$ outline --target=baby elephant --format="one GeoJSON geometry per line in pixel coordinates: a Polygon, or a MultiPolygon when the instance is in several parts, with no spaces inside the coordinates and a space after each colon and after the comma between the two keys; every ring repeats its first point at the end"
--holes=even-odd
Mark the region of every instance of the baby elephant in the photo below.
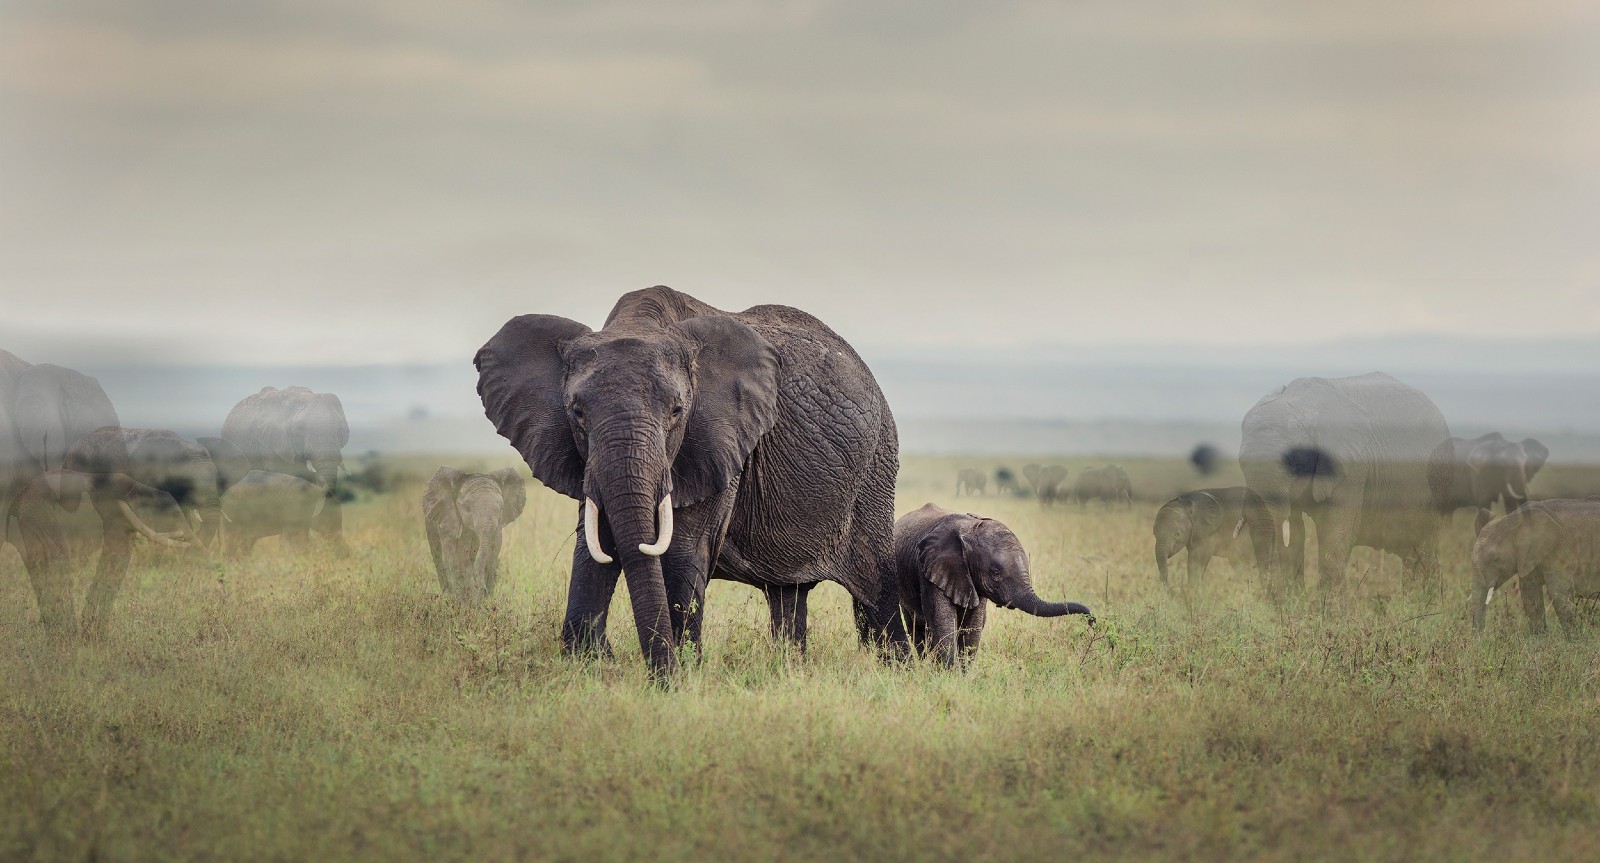
{"type": "Polygon", "coordinates": [[[898,519],[893,536],[901,603],[910,634],[921,655],[931,654],[945,666],[955,665],[958,655],[963,662],[977,650],[986,618],[986,601],[1041,617],[1079,614],[1093,616],[1083,604],[1047,602],[1036,596],[1031,583],[1028,556],[1015,535],[999,521],[966,513],[952,512],[931,503],[898,519]]]}
{"type": "Polygon", "coordinates": [[[1249,532],[1243,529],[1243,505],[1247,489],[1242,487],[1204,489],[1185,493],[1163,505],[1154,519],[1155,557],[1162,584],[1169,584],[1168,561],[1181,550],[1187,549],[1187,570],[1189,583],[1204,575],[1212,557],[1222,557],[1235,564],[1242,564],[1255,560],[1249,532]]]}
{"type": "Polygon", "coordinates": [[[1475,632],[1483,628],[1486,608],[1494,590],[1514,576],[1519,576],[1522,605],[1532,631],[1544,631],[1544,593],[1547,588],[1563,631],[1572,635],[1579,621],[1573,598],[1600,596],[1600,498],[1582,499],[1554,499],[1528,503],[1496,519],[1488,509],[1480,509],[1476,523],[1478,535],[1472,554],[1473,588],[1470,611],[1475,632]]]}
{"type": "Polygon", "coordinates": [[[1110,465],[1105,467],[1086,469],[1081,472],[1074,490],[1076,499],[1082,509],[1090,499],[1100,498],[1108,507],[1119,503],[1131,509],[1131,482],[1124,468],[1119,465],[1110,465]]]}
{"type": "Polygon", "coordinates": [[[521,515],[526,499],[524,481],[514,468],[508,468],[489,473],[468,473],[442,465],[427,483],[423,501],[423,510],[430,547],[443,594],[453,600],[475,605],[488,599],[496,583],[502,528],[521,515]]]}
{"type": "Polygon", "coordinates": [[[282,535],[286,542],[301,548],[307,543],[313,522],[324,506],[327,492],[321,487],[297,476],[261,470],[251,470],[225,492],[220,500],[224,520],[224,544],[230,556],[247,557],[260,538],[282,535]]]}

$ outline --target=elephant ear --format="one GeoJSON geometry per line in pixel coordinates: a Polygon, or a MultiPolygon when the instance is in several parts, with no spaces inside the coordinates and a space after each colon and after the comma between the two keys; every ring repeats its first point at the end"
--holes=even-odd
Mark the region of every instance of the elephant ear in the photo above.
{"type": "Polygon", "coordinates": [[[512,318],[476,354],[473,362],[479,373],[478,390],[486,415],[502,435],[518,450],[536,478],[549,488],[579,501],[583,496],[584,461],[576,445],[567,416],[564,387],[565,372],[564,351],[569,341],[592,332],[588,327],[560,316],[533,314],[512,318]]]}
{"type": "Polygon", "coordinates": [[[1492,511],[1486,508],[1480,508],[1477,512],[1474,522],[1474,535],[1477,536],[1481,534],[1484,528],[1494,517],[1492,511]]]}
{"type": "Polygon", "coordinates": [[[239,447],[219,437],[199,437],[196,442],[208,452],[217,471],[218,481],[218,493],[222,493],[244,478],[251,469],[249,459],[239,447]]]}
{"type": "Polygon", "coordinates": [[[1522,440],[1521,444],[1527,455],[1526,468],[1526,477],[1530,482],[1536,473],[1543,467],[1548,459],[1549,451],[1543,444],[1535,439],[1530,438],[1522,440]]]}
{"type": "Polygon", "coordinates": [[[525,483],[516,469],[508,467],[494,472],[489,475],[497,482],[501,489],[503,504],[501,521],[502,525],[511,523],[522,514],[526,501],[525,483]]]}
{"type": "Polygon", "coordinates": [[[919,569],[923,576],[957,606],[968,609],[976,608],[981,601],[968,566],[963,529],[966,517],[955,516],[939,519],[917,544],[919,569]]]}
{"type": "Polygon", "coordinates": [[[423,499],[423,512],[426,532],[436,572],[443,573],[442,537],[459,538],[463,529],[455,499],[458,488],[466,476],[463,472],[448,466],[440,466],[426,484],[423,499]]]}
{"type": "Polygon", "coordinates": [[[687,416],[683,440],[672,468],[674,506],[690,505],[728,489],[761,437],[772,427],[777,417],[779,359],[775,347],[744,322],[725,316],[699,316],[671,325],[690,342],[693,359],[694,394],[687,416]]]}
{"type": "Polygon", "coordinates": [[[1222,504],[1212,494],[1201,492],[1194,495],[1191,499],[1190,515],[1194,533],[1198,536],[1214,536],[1224,527],[1225,512],[1222,504]]]}
{"type": "Polygon", "coordinates": [[[1063,466],[1053,465],[1043,470],[1043,472],[1046,488],[1054,488],[1063,483],[1069,474],[1068,469],[1063,466]]]}
{"type": "Polygon", "coordinates": [[[1041,465],[1035,464],[1028,464],[1023,469],[1023,475],[1033,487],[1038,485],[1042,469],[1041,465]]]}

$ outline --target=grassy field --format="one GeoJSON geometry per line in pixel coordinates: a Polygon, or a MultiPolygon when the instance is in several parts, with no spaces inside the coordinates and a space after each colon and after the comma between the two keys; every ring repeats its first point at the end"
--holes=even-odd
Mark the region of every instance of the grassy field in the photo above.
{"type": "MultiPolygon", "coordinates": [[[[1517,602],[1494,602],[1486,637],[1473,639],[1465,615],[1470,518],[1457,515],[1441,590],[1403,590],[1397,561],[1358,550],[1344,593],[1268,604],[1250,575],[1218,560],[1204,583],[1170,595],[1155,580],[1148,525],[1157,504],[1182,488],[1236,483],[1237,474],[1198,481],[1183,463],[1126,462],[1140,498],[1130,512],[1041,506],[1028,499],[952,499],[955,469],[1005,461],[907,458],[898,511],[932,500],[1004,519],[1030,548],[1040,594],[1091,604],[1101,625],[992,612],[982,652],[967,673],[881,665],[855,644],[845,592],[830,586],[814,592],[810,655],[789,654],[769,641],[765,603],[754,589],[718,581],[709,591],[705,658],[666,693],[647,686],[624,590],[619,588],[612,624],[615,662],[564,659],[557,643],[577,504],[541,489],[507,536],[500,589],[489,609],[460,612],[441,603],[420,524],[420,484],[438,460],[395,464],[390,493],[365,496],[345,511],[352,556],[327,563],[290,557],[268,539],[249,563],[225,569],[141,546],[108,637],[96,643],[54,641],[43,633],[16,553],[0,552],[0,860],[457,859],[1238,859],[1600,859],[1600,641],[1525,634],[1517,602]]],[[[1600,472],[1553,466],[1533,487],[1540,497],[1600,491],[1600,472]]]]}

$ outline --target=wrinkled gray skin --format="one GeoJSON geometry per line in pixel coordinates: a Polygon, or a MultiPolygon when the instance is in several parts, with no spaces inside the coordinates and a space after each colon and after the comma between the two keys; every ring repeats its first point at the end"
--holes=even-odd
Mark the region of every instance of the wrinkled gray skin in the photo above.
{"type": "Polygon", "coordinates": [[[1061,491],[1061,486],[1069,474],[1068,468],[1058,465],[1043,466],[1038,464],[1029,464],[1023,467],[1023,474],[1041,503],[1048,505],[1056,501],[1061,491]]]}
{"type": "MultiPolygon", "coordinates": [[[[31,364],[5,351],[0,351],[0,518],[4,521],[3,539],[17,546],[33,586],[43,624],[54,632],[77,632],[80,623],[70,593],[70,579],[65,572],[66,547],[56,510],[57,504],[75,510],[82,494],[63,495],[63,484],[72,485],[75,478],[62,472],[69,448],[100,427],[121,425],[109,398],[95,379],[53,364],[31,364]]],[[[100,631],[121,578],[117,561],[125,561],[129,545],[126,533],[107,531],[111,542],[102,548],[99,567],[82,614],[84,628],[92,632],[100,631]]],[[[138,487],[124,475],[102,479],[108,501],[115,491],[124,501],[137,502],[149,496],[150,489],[138,487]]],[[[102,522],[123,518],[120,511],[101,512],[102,522]]]]}
{"type": "Polygon", "coordinates": [[[1450,454],[1453,464],[1452,476],[1448,497],[1443,504],[1452,512],[1465,507],[1493,510],[1495,501],[1502,501],[1502,511],[1508,512],[1527,501],[1529,484],[1548,459],[1549,451],[1541,442],[1531,438],[1516,442],[1508,440],[1500,432],[1492,432],[1473,439],[1450,438],[1450,454]]]}
{"type": "Polygon", "coordinates": [[[1480,510],[1476,522],[1478,533],[1472,555],[1473,579],[1470,613],[1475,632],[1482,630],[1491,590],[1501,586],[1514,576],[1519,577],[1521,601],[1531,631],[1545,631],[1544,595],[1547,589],[1564,634],[1575,634],[1580,623],[1573,599],[1600,597],[1600,498],[1592,497],[1584,499],[1556,499],[1527,503],[1497,518],[1487,509],[1480,510]]]}
{"type": "Polygon", "coordinates": [[[1301,378],[1262,398],[1243,418],[1240,462],[1248,490],[1244,512],[1258,563],[1268,587],[1303,585],[1305,536],[1302,515],[1310,518],[1318,536],[1320,585],[1326,588],[1341,585],[1352,547],[1365,546],[1400,555],[1409,574],[1430,577],[1437,573],[1437,542],[1448,515],[1439,505],[1450,482],[1449,431],[1442,415],[1425,394],[1380,372],[1345,378],[1301,378]]]}
{"type": "Polygon", "coordinates": [[[1155,542],[1155,557],[1162,584],[1169,584],[1168,562],[1181,550],[1187,550],[1187,575],[1189,583],[1193,583],[1204,574],[1212,558],[1220,556],[1239,566],[1254,559],[1250,536],[1243,523],[1243,506],[1247,490],[1243,487],[1201,489],[1185,493],[1163,505],[1156,514],[1152,528],[1155,542]]]}
{"type": "Polygon", "coordinates": [[[767,594],[775,634],[805,645],[807,592],[820,581],[838,581],[855,599],[858,634],[903,657],[908,651],[897,603],[890,543],[898,445],[894,420],[873,376],[851,346],[816,318],[793,308],[769,305],[728,314],[663,286],[624,294],[599,332],[565,318],[531,314],[512,319],[476,355],[480,394],[488,416],[546,486],[579,501],[593,500],[600,514],[593,526],[609,563],[596,562],[584,537],[581,511],[562,640],[569,651],[607,653],[606,612],[619,575],[625,573],[643,654],[658,681],[671,674],[680,642],[699,643],[708,577],[725,578],[760,587],[767,594]],[[670,493],[675,527],[665,553],[654,557],[640,547],[659,541],[658,506],[670,493]]]}
{"type": "Polygon", "coordinates": [[[1032,585],[1028,556],[1015,535],[998,520],[948,510],[930,503],[898,519],[894,529],[895,558],[901,608],[911,638],[920,653],[948,666],[968,659],[978,650],[989,601],[1003,608],[1014,608],[1039,617],[1056,617],[1074,613],[1092,616],[1088,608],[1078,603],[1048,602],[1037,596],[1032,585]]]}
{"type": "Polygon", "coordinates": [[[983,471],[972,468],[959,469],[956,484],[955,496],[961,496],[964,492],[968,494],[975,493],[981,495],[986,494],[987,482],[987,476],[983,471]]]}
{"type": "Polygon", "coordinates": [[[224,533],[224,546],[230,557],[248,558],[257,540],[271,536],[281,536],[287,545],[304,549],[312,525],[326,503],[326,492],[319,486],[298,476],[252,469],[222,495],[221,508],[228,518],[224,533]]]}
{"type": "Polygon", "coordinates": [[[481,604],[492,595],[497,578],[502,529],[521,515],[526,501],[525,482],[515,470],[508,468],[490,473],[469,473],[442,465],[429,480],[424,492],[423,513],[431,551],[443,594],[450,599],[471,605],[481,604]]]}
{"type": "Polygon", "coordinates": [[[221,437],[236,446],[245,454],[251,468],[302,477],[324,489],[327,500],[313,527],[320,536],[342,549],[342,508],[338,498],[338,470],[342,464],[342,448],[349,442],[349,427],[338,396],[327,393],[316,393],[305,387],[274,388],[269,386],[239,402],[229,413],[222,428],[221,437]]]}
{"type": "Polygon", "coordinates": [[[1102,467],[1086,469],[1080,473],[1074,489],[1074,496],[1082,509],[1090,499],[1101,499],[1108,507],[1117,503],[1131,509],[1131,482],[1125,470],[1119,465],[1111,465],[1102,467]]]}

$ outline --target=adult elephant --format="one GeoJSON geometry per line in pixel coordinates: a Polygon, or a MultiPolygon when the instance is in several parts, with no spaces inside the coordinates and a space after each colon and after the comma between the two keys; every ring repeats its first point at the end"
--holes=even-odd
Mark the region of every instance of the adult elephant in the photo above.
{"type": "Polygon", "coordinates": [[[319,535],[342,548],[342,511],[338,495],[338,471],[343,461],[342,450],[349,440],[349,427],[339,397],[330,393],[319,393],[297,386],[280,389],[269,386],[237,403],[227,416],[220,437],[239,449],[247,460],[250,468],[301,477],[323,488],[328,499],[312,526],[319,535]]]}
{"type": "Polygon", "coordinates": [[[1058,465],[1042,465],[1030,463],[1023,468],[1022,472],[1042,504],[1054,504],[1060,492],[1060,487],[1069,474],[1068,468],[1058,465]]]}
{"type": "Polygon", "coordinates": [[[1495,501],[1500,500],[1506,513],[1528,501],[1527,485],[1545,464],[1550,451],[1541,443],[1531,437],[1518,442],[1508,440],[1499,432],[1492,432],[1472,439],[1452,437],[1449,442],[1452,465],[1451,479],[1448,496],[1444,503],[1451,512],[1464,507],[1492,510],[1495,501]]]}
{"type": "Polygon", "coordinates": [[[619,575],[625,573],[643,655],[658,680],[671,672],[680,642],[699,643],[707,579],[715,576],[757,586],[767,595],[775,634],[805,645],[807,592],[820,581],[835,581],[851,592],[859,635],[904,657],[909,649],[900,617],[891,542],[899,441],[891,412],[871,372],[849,344],[813,316],[786,306],[766,305],[731,314],[659,285],[620,297],[600,331],[558,316],[526,314],[509,321],[474,357],[485,413],[547,487],[583,502],[562,637],[569,652],[606,651],[606,612],[619,575]]]}
{"type": "Polygon", "coordinates": [[[1243,418],[1240,463],[1248,487],[1243,512],[1262,574],[1273,587],[1292,574],[1296,583],[1303,581],[1305,537],[1301,515],[1310,517],[1318,537],[1320,584],[1325,587],[1341,584],[1352,547],[1365,546],[1401,555],[1408,572],[1431,572],[1436,568],[1438,536],[1446,521],[1441,502],[1450,479],[1449,430],[1441,413],[1425,394],[1382,373],[1342,378],[1301,378],[1262,398],[1243,418]]]}
{"type": "Polygon", "coordinates": [[[1086,507],[1088,501],[1092,499],[1102,500],[1108,508],[1116,503],[1131,508],[1131,482],[1124,468],[1119,465],[1109,465],[1101,467],[1084,469],[1080,474],[1074,488],[1074,495],[1081,508],[1086,507]]]}
{"type": "MultiPolygon", "coordinates": [[[[94,478],[122,474],[136,483],[166,494],[177,508],[186,533],[203,547],[213,547],[223,521],[221,497],[227,486],[243,477],[250,470],[244,454],[227,441],[217,438],[202,438],[197,442],[189,442],[170,430],[103,427],[85,436],[69,450],[63,463],[66,470],[83,476],[78,487],[93,498],[102,491],[94,478]]],[[[76,494],[63,495],[63,503],[76,494]]],[[[114,529],[109,522],[104,529],[114,529]]]]}

